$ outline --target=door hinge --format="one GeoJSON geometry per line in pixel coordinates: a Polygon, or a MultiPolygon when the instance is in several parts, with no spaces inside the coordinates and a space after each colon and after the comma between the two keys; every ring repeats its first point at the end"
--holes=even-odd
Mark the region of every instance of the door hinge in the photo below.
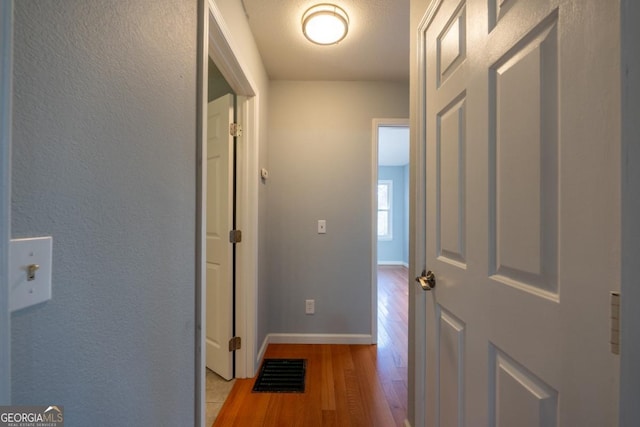
{"type": "Polygon", "coordinates": [[[620,355],[620,292],[610,292],[610,299],[611,313],[610,324],[611,322],[610,339],[611,351],[613,354],[620,355]]]}
{"type": "Polygon", "coordinates": [[[241,348],[241,337],[234,337],[229,340],[229,349],[230,353],[231,351],[240,350],[241,348]]]}
{"type": "Polygon", "coordinates": [[[230,243],[238,243],[242,241],[242,234],[241,230],[231,230],[229,236],[230,243]]]}
{"type": "Polygon", "coordinates": [[[238,137],[242,136],[242,126],[236,123],[230,123],[230,135],[234,137],[238,137]]]}

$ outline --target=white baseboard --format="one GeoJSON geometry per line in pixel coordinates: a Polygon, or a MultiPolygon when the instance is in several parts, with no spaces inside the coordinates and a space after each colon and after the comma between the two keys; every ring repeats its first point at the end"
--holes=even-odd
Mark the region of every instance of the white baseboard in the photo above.
{"type": "Polygon", "coordinates": [[[270,341],[270,335],[268,334],[264,339],[262,344],[258,352],[256,360],[256,365],[259,368],[255,371],[257,372],[262,363],[263,358],[267,348],[270,341]]]}
{"type": "Polygon", "coordinates": [[[407,263],[403,261],[378,261],[378,263],[376,263],[380,266],[389,265],[395,266],[398,265],[400,266],[404,266],[408,268],[408,263],[407,263]]]}
{"type": "Polygon", "coordinates": [[[372,344],[372,338],[370,334],[307,334],[285,333],[272,333],[267,336],[260,350],[260,354],[263,356],[269,343],[291,344],[340,344],[363,345],[372,344]]]}

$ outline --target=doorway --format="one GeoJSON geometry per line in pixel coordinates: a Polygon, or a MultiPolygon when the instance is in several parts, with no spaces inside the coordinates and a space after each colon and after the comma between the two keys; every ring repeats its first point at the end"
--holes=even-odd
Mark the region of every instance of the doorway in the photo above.
{"type": "Polygon", "coordinates": [[[206,147],[203,149],[206,159],[206,188],[203,192],[205,200],[206,236],[205,255],[206,265],[204,281],[206,285],[206,367],[228,381],[234,377],[234,366],[233,355],[228,344],[235,332],[234,306],[235,284],[235,244],[229,240],[229,231],[235,229],[235,152],[236,138],[229,133],[231,123],[235,123],[235,96],[232,90],[211,59],[209,57],[206,147]]]}
{"type": "Polygon", "coordinates": [[[406,280],[408,267],[409,251],[409,130],[408,119],[374,119],[373,127],[374,141],[374,160],[372,185],[374,189],[372,245],[374,254],[372,258],[374,284],[372,296],[372,310],[374,321],[372,328],[372,340],[379,343],[389,341],[382,335],[387,334],[380,322],[388,318],[388,309],[396,308],[404,312],[392,314],[391,318],[406,318],[407,304],[397,305],[398,301],[394,298],[390,301],[391,288],[397,287],[392,283],[401,280],[406,280]]]}
{"type": "Polygon", "coordinates": [[[371,241],[371,270],[372,284],[371,305],[372,309],[371,342],[375,344],[379,341],[378,324],[379,315],[378,272],[379,265],[395,266],[408,268],[409,248],[408,232],[409,228],[409,119],[388,118],[390,119],[372,119],[372,148],[371,187],[372,195],[371,216],[372,220],[371,241]]]}
{"type": "Polygon", "coordinates": [[[408,226],[409,222],[408,213],[409,189],[409,126],[390,126],[385,124],[378,126],[377,202],[377,265],[392,265],[408,267],[408,226]]]}
{"type": "Polygon", "coordinates": [[[235,244],[231,243],[229,237],[229,230],[235,229],[235,183],[236,177],[235,152],[236,138],[229,133],[230,124],[235,122],[235,94],[211,58],[208,58],[208,78],[206,150],[206,188],[203,192],[205,196],[206,240],[205,253],[206,265],[204,281],[206,285],[206,324],[205,331],[206,353],[206,364],[205,377],[201,379],[206,385],[206,424],[211,425],[231,389],[235,375],[233,352],[229,351],[228,342],[235,334],[235,244]]]}
{"type": "MultiPolygon", "coordinates": [[[[377,339],[379,344],[390,342],[390,336],[398,336],[390,331],[394,328],[391,323],[406,321],[401,329],[407,330],[406,319],[407,310],[406,287],[408,273],[409,245],[409,126],[402,124],[382,122],[377,125],[377,179],[373,184],[377,186],[376,197],[376,230],[375,234],[377,254],[375,261],[376,266],[375,273],[377,275],[378,325],[377,339]],[[397,292],[401,292],[404,297],[400,298],[397,292]]],[[[402,348],[406,347],[406,340],[402,348]]]]}
{"type": "Polygon", "coordinates": [[[393,394],[402,418],[407,415],[408,395],[407,377],[408,359],[408,314],[409,206],[409,120],[399,119],[374,119],[373,124],[373,145],[374,158],[372,184],[373,189],[372,236],[373,255],[372,259],[373,271],[372,313],[375,323],[372,327],[372,340],[377,343],[377,351],[378,359],[383,366],[391,386],[388,392],[393,394]]]}
{"type": "Polygon", "coordinates": [[[196,236],[196,358],[195,365],[196,425],[204,425],[206,418],[206,316],[206,210],[206,153],[204,143],[207,131],[208,77],[209,57],[213,61],[236,96],[236,120],[243,130],[236,149],[236,228],[242,231],[242,243],[236,246],[236,274],[235,301],[233,305],[236,335],[242,338],[241,349],[234,351],[235,378],[244,378],[253,376],[257,369],[256,351],[257,277],[258,213],[256,207],[258,203],[258,181],[251,179],[251,172],[257,170],[259,150],[257,126],[260,110],[259,95],[247,71],[238,60],[240,52],[232,46],[228,30],[229,26],[215,2],[208,1],[203,4],[204,12],[200,28],[201,52],[199,56],[199,78],[203,88],[199,96],[197,163],[196,167],[197,223],[196,236]]]}

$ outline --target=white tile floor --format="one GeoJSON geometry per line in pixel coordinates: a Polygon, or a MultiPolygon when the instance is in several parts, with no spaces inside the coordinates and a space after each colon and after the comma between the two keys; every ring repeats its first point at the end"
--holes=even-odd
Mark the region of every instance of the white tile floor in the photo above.
{"type": "Polygon", "coordinates": [[[213,424],[225,400],[232,388],[235,380],[227,381],[208,369],[206,371],[206,426],[209,427],[213,424]]]}

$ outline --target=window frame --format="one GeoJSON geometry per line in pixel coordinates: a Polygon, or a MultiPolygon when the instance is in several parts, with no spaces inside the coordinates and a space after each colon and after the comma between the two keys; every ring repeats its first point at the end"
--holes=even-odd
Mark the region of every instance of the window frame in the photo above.
{"type": "Polygon", "coordinates": [[[393,240],[393,180],[385,179],[378,179],[378,184],[378,190],[376,194],[377,198],[377,212],[376,233],[379,241],[389,241],[393,240]],[[387,186],[387,199],[388,205],[386,209],[380,207],[380,200],[378,195],[380,190],[379,189],[381,185],[387,186]],[[387,233],[382,235],[380,233],[379,221],[381,211],[387,212],[387,233]]]}

